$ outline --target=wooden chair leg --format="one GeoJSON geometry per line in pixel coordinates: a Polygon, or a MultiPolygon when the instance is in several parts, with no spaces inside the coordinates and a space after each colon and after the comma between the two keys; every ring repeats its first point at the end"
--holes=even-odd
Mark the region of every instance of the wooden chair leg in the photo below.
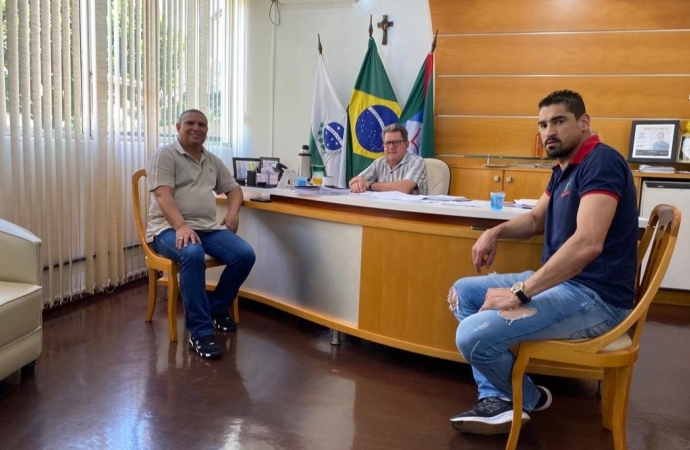
{"type": "Polygon", "coordinates": [[[512,372],[513,416],[510,432],[506,446],[506,450],[516,450],[522,424],[523,402],[523,381],[529,358],[525,353],[518,348],[517,358],[514,364],[512,372]]]}
{"type": "Polygon", "coordinates": [[[604,428],[611,430],[613,429],[613,406],[618,368],[604,368],[604,376],[602,382],[602,419],[604,428]]]}
{"type": "Polygon", "coordinates": [[[156,270],[152,269],[148,269],[149,274],[148,277],[148,304],[145,319],[146,322],[151,322],[155,308],[157,292],[157,281],[158,275],[156,270]]]}
{"type": "Polygon", "coordinates": [[[172,342],[177,342],[177,302],[179,291],[179,287],[177,278],[177,274],[175,274],[170,276],[168,287],[168,321],[170,340],[172,342]]]}
{"type": "Polygon", "coordinates": [[[627,418],[627,410],[628,398],[632,376],[632,365],[618,368],[618,375],[615,390],[615,397],[613,403],[613,411],[612,418],[614,445],[614,450],[627,450],[626,428],[627,418]]]}
{"type": "Polygon", "coordinates": [[[236,324],[239,324],[240,321],[238,303],[238,297],[236,297],[233,302],[233,317],[236,324]]]}

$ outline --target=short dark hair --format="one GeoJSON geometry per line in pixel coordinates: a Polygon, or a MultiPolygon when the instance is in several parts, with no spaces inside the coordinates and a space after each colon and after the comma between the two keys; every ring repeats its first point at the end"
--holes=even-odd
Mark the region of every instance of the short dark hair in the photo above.
{"type": "Polygon", "coordinates": [[[408,138],[408,132],[406,128],[402,125],[398,123],[394,123],[387,126],[383,129],[382,134],[382,139],[385,139],[385,134],[391,132],[400,132],[403,140],[407,142],[408,138]]]}
{"type": "Polygon", "coordinates": [[[571,90],[562,90],[558,91],[555,91],[550,94],[539,102],[539,109],[556,104],[564,104],[569,112],[573,113],[576,119],[578,119],[587,112],[586,110],[584,102],[580,94],[571,90]]]}
{"type": "Polygon", "coordinates": [[[184,111],[183,111],[180,115],[178,119],[178,123],[182,123],[183,117],[188,114],[195,113],[197,113],[202,115],[206,118],[207,122],[208,120],[205,114],[201,111],[197,109],[189,109],[184,111]]]}

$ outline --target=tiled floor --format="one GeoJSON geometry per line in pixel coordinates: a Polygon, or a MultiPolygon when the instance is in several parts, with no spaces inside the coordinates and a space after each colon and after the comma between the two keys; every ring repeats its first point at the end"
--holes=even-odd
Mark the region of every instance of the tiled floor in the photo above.
{"type": "MultiPolygon", "coordinates": [[[[414,355],[345,336],[341,347],[331,347],[326,329],[248,301],[241,303],[241,323],[238,332],[219,336],[226,353],[219,361],[202,360],[188,350],[186,342],[169,343],[162,301],[152,324],[144,323],[146,286],[139,284],[46,313],[43,350],[34,376],[20,381],[16,375],[0,382],[0,449],[382,449],[503,449],[506,436],[483,437],[459,435],[449,426],[448,417],[473,405],[477,394],[467,365],[414,355]]],[[[639,360],[636,367],[628,415],[628,438],[630,449],[665,450],[690,449],[690,308],[655,305],[650,315],[639,360]]],[[[540,376],[538,382],[550,387],[555,401],[548,411],[532,414],[532,421],[523,429],[519,449],[613,449],[611,434],[602,428],[595,395],[597,383],[540,376]]],[[[183,339],[183,317],[179,316],[179,330],[183,339]]]]}

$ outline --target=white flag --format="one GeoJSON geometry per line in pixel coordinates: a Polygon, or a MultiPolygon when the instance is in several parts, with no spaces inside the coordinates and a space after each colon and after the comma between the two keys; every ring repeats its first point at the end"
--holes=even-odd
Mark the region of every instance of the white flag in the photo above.
{"type": "Polygon", "coordinates": [[[317,67],[314,97],[313,101],[310,140],[309,145],[311,153],[312,164],[325,166],[326,176],[334,176],[334,186],[346,188],[346,142],[347,138],[346,129],[347,113],[337,96],[328,76],[322,55],[319,55],[317,67]]]}

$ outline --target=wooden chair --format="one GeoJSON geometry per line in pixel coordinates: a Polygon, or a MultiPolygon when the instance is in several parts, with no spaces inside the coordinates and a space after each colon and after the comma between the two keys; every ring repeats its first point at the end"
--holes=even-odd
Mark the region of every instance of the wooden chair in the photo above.
{"type": "Polygon", "coordinates": [[[626,450],[626,414],[633,367],[638,355],[640,340],[649,307],[663,279],[671,258],[676,242],[681,219],[681,212],[673,206],[663,204],[655,206],[638,247],[638,272],[635,305],[630,315],[612,330],[596,338],[580,340],[549,340],[520,343],[517,349],[517,356],[512,373],[513,405],[513,421],[506,449],[512,450],[516,448],[521,427],[523,392],[522,381],[529,362],[551,362],[572,364],[603,370],[603,389],[602,406],[603,424],[605,428],[613,431],[614,445],[615,450],[626,450]],[[648,252],[647,265],[642,269],[643,260],[648,252]]]}
{"type": "MultiPolygon", "coordinates": [[[[163,286],[168,288],[168,325],[170,338],[173,342],[177,341],[177,300],[179,293],[179,283],[178,278],[179,268],[177,263],[172,260],[162,256],[154,251],[150,244],[146,242],[146,228],[143,218],[145,214],[148,218],[148,211],[142,211],[142,199],[139,187],[140,179],[147,177],[144,169],[139,169],[132,175],[132,195],[134,216],[141,245],[144,251],[146,264],[149,274],[149,288],[148,305],[145,320],[151,322],[156,303],[157,286],[163,286]],[[164,275],[159,277],[159,272],[163,272],[164,275]]],[[[222,266],[221,262],[206,255],[206,268],[222,266]]],[[[238,302],[235,298],[233,314],[235,322],[239,323],[238,302]]],[[[215,290],[215,283],[206,283],[206,290],[215,290]]],[[[146,187],[143,191],[148,195],[146,187]]]]}

